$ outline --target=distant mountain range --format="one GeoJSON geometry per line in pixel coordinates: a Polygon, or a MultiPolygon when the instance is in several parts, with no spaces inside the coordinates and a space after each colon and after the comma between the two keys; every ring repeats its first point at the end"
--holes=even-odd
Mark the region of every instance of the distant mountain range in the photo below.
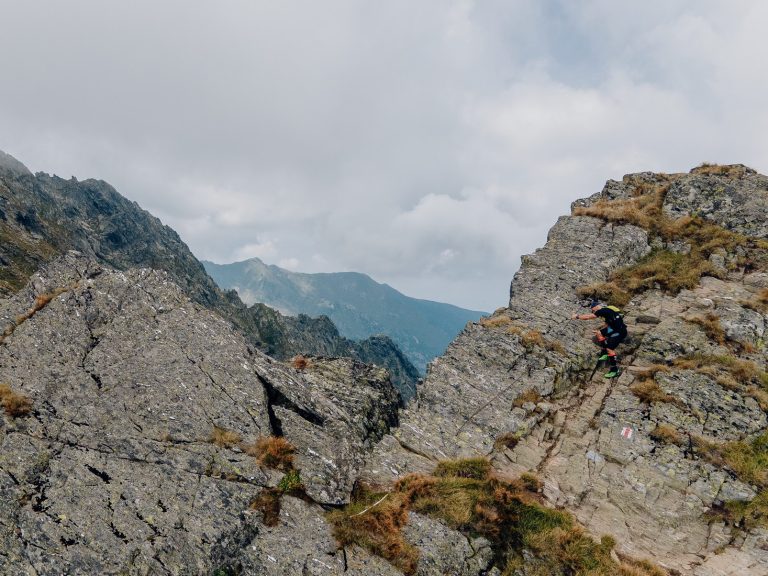
{"type": "Polygon", "coordinates": [[[307,274],[289,271],[254,259],[224,265],[203,261],[206,272],[224,289],[235,289],[246,304],[261,302],[288,315],[329,316],[344,337],[355,339],[363,339],[379,333],[388,336],[394,341],[417,368],[424,372],[429,361],[442,353],[468,321],[475,321],[488,313],[469,310],[448,304],[408,297],[386,284],[378,283],[365,274],[352,272],[307,274]]]}
{"type": "Polygon", "coordinates": [[[121,195],[106,182],[92,179],[80,181],[73,177],[67,180],[40,172],[34,175],[21,162],[0,150],[0,298],[11,295],[22,289],[35,271],[70,250],[76,250],[100,263],[121,270],[140,267],[167,271],[174,282],[197,303],[216,312],[234,324],[253,346],[275,358],[285,360],[297,355],[348,357],[367,363],[374,363],[387,368],[404,401],[414,396],[420,373],[389,338],[379,337],[355,341],[342,337],[329,318],[287,317],[262,304],[247,307],[234,292],[225,292],[217,286],[175,231],[121,195]]]}

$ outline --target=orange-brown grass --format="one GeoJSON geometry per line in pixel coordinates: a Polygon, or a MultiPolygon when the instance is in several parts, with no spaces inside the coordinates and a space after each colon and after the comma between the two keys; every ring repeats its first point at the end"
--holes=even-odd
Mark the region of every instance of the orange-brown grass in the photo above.
{"type": "Polygon", "coordinates": [[[333,528],[334,536],[341,546],[356,544],[387,560],[407,575],[414,574],[417,568],[419,554],[417,548],[407,542],[402,532],[403,528],[407,523],[410,504],[408,493],[393,493],[385,494],[373,492],[363,485],[358,485],[353,495],[353,502],[344,509],[330,512],[327,517],[333,528]]]}
{"type": "Polygon", "coordinates": [[[280,499],[281,495],[279,490],[275,488],[266,488],[262,490],[250,504],[250,509],[257,511],[262,513],[262,521],[265,526],[275,526],[278,524],[280,511],[280,499]]]}
{"type": "Polygon", "coordinates": [[[12,417],[18,417],[25,416],[31,413],[33,404],[31,399],[27,396],[18,392],[13,391],[8,385],[4,383],[0,385],[0,403],[7,414],[12,417]]]}
{"type": "Polygon", "coordinates": [[[565,350],[561,343],[557,341],[545,338],[538,330],[532,329],[512,323],[507,327],[507,333],[519,336],[522,344],[529,351],[536,347],[542,348],[554,352],[565,354],[565,350]]]}
{"type": "Polygon", "coordinates": [[[543,398],[535,388],[528,388],[522,392],[517,396],[513,402],[513,406],[518,407],[522,407],[526,403],[531,402],[535,404],[539,403],[543,398]]]}
{"type": "Polygon", "coordinates": [[[488,317],[484,317],[478,322],[483,326],[489,328],[494,328],[508,325],[513,323],[513,320],[508,316],[504,314],[501,314],[488,317]]]}
{"type": "Polygon", "coordinates": [[[686,444],[687,440],[687,436],[684,435],[677,431],[676,427],[666,424],[658,424],[654,430],[650,432],[650,437],[655,440],[669,444],[682,445],[686,444]]]}
{"type": "Polygon", "coordinates": [[[757,366],[754,362],[726,355],[714,355],[695,354],[675,359],[674,366],[678,368],[692,370],[705,374],[714,375],[726,373],[742,386],[753,385],[768,390],[768,374],[757,366]]]}
{"type": "Polygon", "coordinates": [[[231,448],[237,445],[241,442],[241,437],[236,432],[223,428],[214,425],[209,441],[212,443],[224,448],[231,448]]]}
{"type": "Polygon", "coordinates": [[[637,186],[635,190],[635,197],[630,199],[614,200],[600,200],[588,207],[576,207],[573,212],[573,216],[591,216],[619,224],[632,224],[647,230],[653,230],[663,218],[662,206],[664,198],[669,188],[669,184],[648,185],[643,183],[637,186]]]}
{"type": "MultiPolygon", "coordinates": [[[[413,474],[403,477],[395,484],[392,492],[383,494],[359,490],[349,507],[329,513],[335,536],[341,545],[358,544],[386,558],[408,575],[417,569],[417,552],[408,545],[401,535],[410,510],[439,519],[449,526],[472,536],[483,536],[491,542],[494,552],[494,564],[506,574],[516,565],[520,565],[522,549],[534,551],[537,563],[548,568],[547,574],[606,574],[622,576],[621,565],[613,560],[610,553],[616,542],[606,537],[598,544],[581,529],[569,513],[545,507],[540,495],[542,483],[531,474],[511,481],[493,476],[489,463],[482,464],[480,460],[441,462],[433,475],[413,474]],[[398,565],[400,555],[404,558],[404,565],[398,565]]],[[[656,576],[649,571],[642,576],[656,576]]]]}
{"type": "Polygon", "coordinates": [[[629,387],[633,394],[643,402],[649,404],[655,402],[661,402],[670,403],[682,408],[686,407],[680,399],[663,391],[655,381],[651,380],[644,380],[629,387]]]}
{"type": "Polygon", "coordinates": [[[691,169],[690,173],[695,174],[718,175],[727,176],[731,178],[743,178],[747,173],[747,168],[742,165],[722,165],[705,162],[697,167],[691,169]]]}
{"type": "Polygon", "coordinates": [[[291,361],[291,365],[297,370],[303,371],[311,366],[311,360],[303,355],[298,355],[293,357],[291,361]]]}
{"type": "Polygon", "coordinates": [[[721,323],[719,317],[709,312],[705,317],[695,317],[689,320],[690,322],[700,326],[704,331],[708,338],[715,341],[719,344],[724,344],[726,340],[726,335],[721,323]]]}
{"type": "Polygon", "coordinates": [[[77,282],[69,286],[57,288],[50,292],[36,296],[32,306],[23,314],[17,315],[13,323],[5,328],[0,338],[0,343],[14,332],[16,328],[22,324],[48,305],[55,297],[77,286],[77,282]]]}
{"type": "Polygon", "coordinates": [[[626,306],[632,298],[632,294],[622,288],[614,281],[594,283],[577,288],[575,293],[582,298],[593,298],[616,306],[622,308],[626,306]]]}
{"type": "Polygon", "coordinates": [[[257,439],[253,445],[243,446],[244,450],[248,455],[256,457],[259,464],[263,465],[269,468],[277,469],[287,471],[293,468],[295,448],[290,442],[283,437],[270,436],[257,439]]]}
{"type": "Polygon", "coordinates": [[[708,260],[709,256],[719,250],[733,254],[738,246],[747,254],[742,257],[741,265],[754,268],[768,263],[768,252],[764,241],[735,233],[697,216],[687,216],[673,220],[662,211],[663,202],[669,187],[669,182],[656,184],[641,182],[635,188],[635,197],[621,200],[601,200],[588,207],[576,207],[573,214],[591,216],[619,224],[633,224],[647,230],[651,236],[668,241],[685,241],[691,247],[690,254],[684,255],[664,249],[657,249],[637,263],[614,272],[607,281],[582,287],[577,290],[582,297],[589,296],[609,301],[618,306],[625,306],[633,295],[658,286],[662,289],[673,294],[685,288],[694,288],[703,275],[720,275],[708,260]]]}
{"type": "Polygon", "coordinates": [[[643,559],[636,559],[620,553],[616,553],[621,562],[619,569],[619,576],[670,576],[667,571],[653,564],[651,561],[643,559]]]}

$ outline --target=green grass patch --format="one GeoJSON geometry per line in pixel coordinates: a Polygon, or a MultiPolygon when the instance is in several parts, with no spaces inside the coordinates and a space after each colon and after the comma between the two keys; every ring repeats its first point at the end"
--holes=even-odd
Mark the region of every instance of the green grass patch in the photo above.
{"type": "MultiPolygon", "coordinates": [[[[335,537],[342,546],[357,544],[387,559],[406,574],[413,574],[417,569],[418,551],[404,540],[402,533],[410,510],[438,519],[447,525],[470,536],[483,536],[491,542],[495,553],[494,564],[506,574],[513,574],[515,566],[520,566],[523,548],[533,552],[546,574],[599,574],[623,576],[622,565],[610,557],[615,543],[612,538],[604,538],[602,542],[596,542],[580,528],[570,513],[546,507],[539,493],[543,485],[535,476],[528,474],[514,480],[501,479],[492,474],[490,463],[481,457],[472,459],[441,462],[432,475],[412,474],[401,478],[389,493],[375,492],[359,487],[349,506],[328,514],[335,537]]],[[[642,576],[655,574],[649,571],[632,573],[642,576]]]]}

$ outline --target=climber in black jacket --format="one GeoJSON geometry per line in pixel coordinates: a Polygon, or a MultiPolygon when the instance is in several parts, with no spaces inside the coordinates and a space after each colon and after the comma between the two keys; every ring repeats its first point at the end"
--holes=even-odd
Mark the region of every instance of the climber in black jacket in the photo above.
{"type": "Polygon", "coordinates": [[[601,318],[605,325],[599,330],[594,333],[593,342],[602,348],[603,353],[597,361],[601,362],[608,361],[610,370],[603,376],[607,378],[616,378],[622,373],[618,365],[618,360],[616,352],[616,347],[627,338],[627,329],[620,310],[613,306],[607,306],[593,299],[589,305],[591,313],[582,314],[574,313],[571,319],[586,320],[601,318]]]}

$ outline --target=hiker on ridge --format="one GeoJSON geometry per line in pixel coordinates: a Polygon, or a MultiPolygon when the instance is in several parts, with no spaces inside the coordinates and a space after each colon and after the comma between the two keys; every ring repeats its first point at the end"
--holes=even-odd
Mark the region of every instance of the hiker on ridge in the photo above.
{"type": "Polygon", "coordinates": [[[618,366],[616,348],[627,336],[627,329],[620,310],[613,306],[607,306],[596,300],[592,300],[589,305],[591,312],[584,314],[574,313],[570,318],[577,320],[587,320],[600,318],[604,321],[604,325],[600,330],[596,331],[592,341],[601,348],[603,353],[599,358],[598,362],[608,361],[609,370],[603,377],[608,378],[616,378],[621,374],[621,370],[618,366]]]}

